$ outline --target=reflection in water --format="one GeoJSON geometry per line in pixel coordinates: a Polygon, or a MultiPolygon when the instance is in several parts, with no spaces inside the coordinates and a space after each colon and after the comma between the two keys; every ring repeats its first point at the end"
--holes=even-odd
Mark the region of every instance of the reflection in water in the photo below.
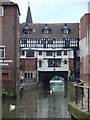
{"type": "Polygon", "coordinates": [[[20,118],[66,118],[64,117],[68,118],[69,116],[68,117],[67,105],[67,101],[65,97],[64,88],[64,86],[60,86],[60,84],[53,84],[55,85],[51,85],[50,88],[51,90],[53,87],[53,91],[51,95],[49,89],[47,90],[43,89],[35,90],[34,91],[28,90],[27,94],[24,93],[22,98],[19,97],[18,101],[17,110],[17,117],[20,118]]]}
{"type": "Polygon", "coordinates": [[[2,102],[2,117],[5,118],[15,118],[16,116],[16,110],[14,109],[15,110],[10,110],[10,106],[11,104],[15,105],[16,103],[16,102],[15,98],[6,98],[8,99],[4,98],[2,102]]]}
{"type": "Polygon", "coordinates": [[[59,85],[60,84],[54,84],[56,85],[52,85],[51,84],[50,89],[42,89],[42,88],[37,90],[37,89],[31,91],[29,88],[27,92],[26,91],[24,88],[23,94],[22,96],[18,96],[17,98],[16,113],[16,118],[67,118],[69,117],[67,107],[67,98],[65,98],[64,87],[59,85]],[[53,87],[54,88],[52,93],[51,95],[50,91],[53,87]]]}

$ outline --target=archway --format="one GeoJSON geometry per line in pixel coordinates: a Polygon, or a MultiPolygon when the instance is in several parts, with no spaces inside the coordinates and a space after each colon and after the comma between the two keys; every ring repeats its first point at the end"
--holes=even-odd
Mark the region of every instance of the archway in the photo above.
{"type": "Polygon", "coordinates": [[[49,87],[49,83],[51,79],[55,76],[59,76],[63,78],[64,78],[65,82],[68,80],[68,71],[40,71],[38,75],[39,75],[39,81],[42,82],[44,87],[49,87]]]}

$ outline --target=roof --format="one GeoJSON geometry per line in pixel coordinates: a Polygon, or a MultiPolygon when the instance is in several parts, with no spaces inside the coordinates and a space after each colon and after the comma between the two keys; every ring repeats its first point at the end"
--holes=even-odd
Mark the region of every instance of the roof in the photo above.
{"type": "Polygon", "coordinates": [[[0,2],[1,5],[4,6],[15,6],[19,9],[18,10],[20,16],[20,12],[18,4],[17,4],[13,2],[0,2]]]}
{"type": "Polygon", "coordinates": [[[43,26],[44,28],[45,23],[39,24],[38,23],[34,24],[29,24],[29,28],[33,29],[32,30],[31,34],[24,34],[23,32],[23,28],[25,28],[26,24],[27,23],[22,23],[20,26],[20,37],[23,38],[48,38],[46,37],[51,38],[79,38],[79,23],[67,23],[68,29],[69,27],[71,31],[70,32],[68,35],[64,35],[62,32],[62,29],[65,25],[65,23],[55,23],[49,24],[51,23],[47,24],[48,28],[52,29],[51,30],[51,33],[46,35],[47,34],[43,34],[42,32],[43,26]]]}
{"type": "Polygon", "coordinates": [[[32,21],[32,17],[30,7],[28,6],[27,16],[26,18],[26,22],[27,24],[34,23],[32,21]]]}

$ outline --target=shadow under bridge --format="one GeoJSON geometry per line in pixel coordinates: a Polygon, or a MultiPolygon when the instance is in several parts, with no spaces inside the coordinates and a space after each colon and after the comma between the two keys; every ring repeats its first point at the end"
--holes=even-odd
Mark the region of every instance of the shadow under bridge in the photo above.
{"type": "Polygon", "coordinates": [[[64,78],[65,82],[68,80],[68,71],[62,71],[64,72],[60,71],[42,71],[38,72],[39,77],[38,75],[39,79],[39,82],[42,82],[44,87],[49,87],[49,83],[51,79],[55,76],[58,76],[64,78]]]}

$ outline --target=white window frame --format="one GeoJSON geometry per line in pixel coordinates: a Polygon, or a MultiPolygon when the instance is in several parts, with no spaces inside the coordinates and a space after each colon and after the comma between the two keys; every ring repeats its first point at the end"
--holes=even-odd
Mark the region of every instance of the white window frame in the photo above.
{"type": "Polygon", "coordinates": [[[24,75],[24,77],[26,73],[26,77],[24,78],[28,79],[32,79],[33,77],[33,72],[25,71],[24,75]],[[32,75],[31,76],[31,74],[32,74],[32,75]]]}
{"type": "Polygon", "coordinates": [[[5,46],[0,46],[0,54],[0,58],[5,58],[5,50],[5,46]],[[2,56],[2,52],[4,52],[4,56],[2,56]],[[3,51],[1,48],[4,48],[3,51]]]}
{"type": "Polygon", "coordinates": [[[0,16],[3,16],[4,14],[4,10],[3,6],[0,6],[0,16]]]}

